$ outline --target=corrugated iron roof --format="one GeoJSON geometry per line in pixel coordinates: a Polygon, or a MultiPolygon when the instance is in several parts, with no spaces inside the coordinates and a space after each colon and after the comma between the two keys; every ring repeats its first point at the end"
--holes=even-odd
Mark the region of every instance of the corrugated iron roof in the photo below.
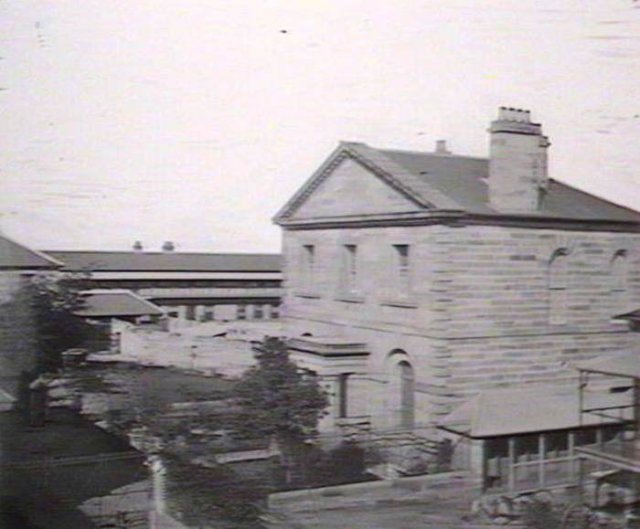
{"type": "MultiPolygon", "coordinates": [[[[562,387],[546,385],[522,389],[499,389],[486,391],[472,398],[451,413],[441,422],[442,426],[476,438],[481,438],[559,430],[599,424],[607,421],[597,416],[586,414],[581,419],[578,387],[572,386],[562,387]]],[[[587,395],[590,407],[626,405],[628,397],[624,394],[599,392],[587,395]]]]}
{"type": "Polygon", "coordinates": [[[163,315],[164,313],[158,306],[142,298],[131,291],[130,290],[98,290],[86,291],[84,294],[84,304],[82,308],[76,312],[77,315],[85,317],[113,317],[155,315],[163,315]]]}
{"type": "Polygon", "coordinates": [[[31,249],[10,239],[4,235],[0,235],[0,269],[9,270],[19,270],[50,269],[59,268],[62,264],[53,258],[42,253],[31,249]]]}
{"type": "Polygon", "coordinates": [[[122,251],[46,251],[47,254],[64,263],[67,270],[80,271],[100,271],[191,272],[281,272],[281,256],[277,254],[223,253],[144,252],[122,251]]]}
{"type": "Polygon", "coordinates": [[[640,353],[629,351],[613,356],[600,357],[592,360],[583,362],[577,365],[577,369],[595,372],[617,376],[626,376],[640,379],[640,353]]]}

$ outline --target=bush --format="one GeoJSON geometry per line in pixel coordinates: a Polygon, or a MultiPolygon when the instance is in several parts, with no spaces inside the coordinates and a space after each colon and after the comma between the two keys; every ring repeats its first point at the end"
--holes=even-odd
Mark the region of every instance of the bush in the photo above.
{"type": "Polygon", "coordinates": [[[535,498],[523,506],[523,515],[522,520],[525,526],[529,529],[561,529],[562,525],[562,516],[554,507],[552,503],[535,498]]]}

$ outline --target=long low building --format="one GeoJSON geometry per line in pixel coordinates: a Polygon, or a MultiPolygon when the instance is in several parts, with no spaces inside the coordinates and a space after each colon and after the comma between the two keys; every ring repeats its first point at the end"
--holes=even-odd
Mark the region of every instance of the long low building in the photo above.
{"type": "Polygon", "coordinates": [[[96,289],[124,289],[129,290],[165,309],[168,315],[184,320],[199,321],[220,321],[278,319],[281,293],[281,258],[278,254],[161,252],[125,251],[47,251],[46,254],[63,263],[63,271],[88,274],[90,287],[96,289]]]}

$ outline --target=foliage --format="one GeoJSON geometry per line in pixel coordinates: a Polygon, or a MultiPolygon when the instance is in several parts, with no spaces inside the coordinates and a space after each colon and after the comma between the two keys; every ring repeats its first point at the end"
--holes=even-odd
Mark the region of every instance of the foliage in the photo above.
{"type": "Polygon", "coordinates": [[[87,338],[93,334],[93,327],[84,320],[73,313],[82,307],[83,303],[81,292],[87,288],[87,279],[85,275],[77,274],[65,274],[61,275],[44,275],[34,277],[29,286],[37,333],[38,356],[36,369],[38,373],[57,370],[61,365],[61,352],[82,345],[87,338]]]}
{"type": "Polygon", "coordinates": [[[246,372],[234,389],[233,396],[240,409],[235,420],[235,429],[238,434],[253,438],[273,439],[280,450],[285,483],[290,484],[304,480],[304,460],[309,447],[304,443],[316,434],[318,422],[323,415],[328,404],[328,397],[314,376],[301,372],[290,359],[286,345],[280,338],[267,337],[255,351],[257,364],[246,372]]]}
{"type": "Polygon", "coordinates": [[[354,442],[345,441],[336,447],[328,451],[324,451],[317,447],[309,447],[303,462],[304,472],[304,479],[302,483],[296,484],[296,488],[307,487],[321,487],[368,481],[375,478],[366,472],[368,462],[371,458],[371,454],[354,442]]]}
{"type": "Polygon", "coordinates": [[[328,402],[327,396],[315,377],[302,373],[290,359],[286,345],[280,338],[266,338],[256,352],[257,365],[247,371],[234,389],[233,396],[242,409],[235,429],[249,436],[272,436],[281,441],[292,442],[305,440],[317,433],[318,421],[325,413],[328,402]]]}
{"type": "Polygon", "coordinates": [[[268,491],[262,487],[264,480],[257,478],[242,478],[227,466],[209,468],[190,464],[174,456],[165,456],[163,460],[167,470],[167,497],[171,513],[179,515],[180,519],[190,526],[205,527],[236,527],[246,529],[261,528],[259,518],[262,513],[261,506],[268,491]]]}
{"type": "Polygon", "coordinates": [[[562,526],[562,519],[561,515],[551,502],[534,499],[524,505],[523,510],[523,515],[522,519],[524,526],[528,529],[560,529],[562,526]]]}

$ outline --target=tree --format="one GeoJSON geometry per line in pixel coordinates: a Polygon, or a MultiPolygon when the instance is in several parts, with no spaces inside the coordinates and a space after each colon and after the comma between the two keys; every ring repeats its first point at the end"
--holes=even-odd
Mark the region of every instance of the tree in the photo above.
{"type": "Polygon", "coordinates": [[[286,473],[286,481],[291,483],[293,470],[304,451],[305,441],[317,434],[318,421],[324,415],[329,400],[315,377],[304,373],[290,360],[286,344],[279,338],[268,337],[256,350],[257,364],[246,372],[234,389],[234,398],[243,410],[236,425],[236,430],[250,436],[265,436],[276,441],[281,451],[286,473]]]}
{"type": "Polygon", "coordinates": [[[94,331],[91,325],[73,313],[83,307],[83,297],[80,293],[87,288],[87,277],[82,274],[72,274],[54,275],[35,276],[29,286],[35,323],[38,352],[36,368],[37,374],[57,370],[62,364],[61,353],[68,349],[80,346],[94,331]]]}

